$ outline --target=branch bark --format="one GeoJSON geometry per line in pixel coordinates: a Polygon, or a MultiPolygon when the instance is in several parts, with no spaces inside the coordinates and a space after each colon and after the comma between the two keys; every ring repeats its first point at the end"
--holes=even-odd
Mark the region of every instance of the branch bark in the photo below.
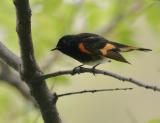
{"type": "Polygon", "coordinates": [[[16,72],[11,70],[8,65],[4,63],[1,61],[0,62],[1,66],[0,79],[1,80],[5,81],[5,82],[14,87],[23,95],[25,99],[29,100],[27,101],[32,101],[35,105],[36,106],[35,100],[33,98],[30,94],[30,92],[28,86],[22,81],[20,77],[16,72]]]}
{"type": "Polygon", "coordinates": [[[72,75],[84,73],[102,74],[103,75],[110,76],[114,78],[122,81],[126,81],[132,83],[141,87],[143,87],[147,89],[152,89],[150,90],[159,91],[160,93],[160,86],[158,85],[156,85],[145,82],[133,79],[134,78],[125,77],[118,74],[107,71],[101,70],[90,68],[79,67],[79,68],[75,70],[76,69],[70,70],[60,71],[44,75],[39,78],[43,80],[46,79],[53,77],[64,75],[72,75]]]}
{"type": "Polygon", "coordinates": [[[79,91],[71,92],[60,94],[57,95],[58,99],[59,97],[70,96],[79,94],[92,93],[102,92],[111,91],[118,91],[123,90],[124,91],[131,90],[134,88],[117,88],[113,89],[102,89],[96,90],[98,89],[94,90],[85,90],[79,91]]]}
{"type": "Polygon", "coordinates": [[[34,97],[38,104],[44,121],[46,123],[59,123],[61,122],[58,114],[57,111],[55,104],[56,101],[54,97],[50,92],[44,80],[36,80],[41,76],[41,72],[36,62],[34,55],[34,51],[32,42],[31,29],[31,11],[29,3],[29,0],[13,0],[14,4],[15,4],[17,19],[17,26],[16,28],[19,39],[19,42],[21,54],[22,63],[21,64],[21,69],[20,71],[22,79],[26,82],[30,89],[32,96],[34,97]]]}
{"type": "Polygon", "coordinates": [[[13,68],[18,71],[19,69],[19,67],[21,63],[21,59],[13,53],[7,48],[3,45],[1,41],[0,42],[0,58],[3,59],[4,62],[9,65],[13,68]]]}

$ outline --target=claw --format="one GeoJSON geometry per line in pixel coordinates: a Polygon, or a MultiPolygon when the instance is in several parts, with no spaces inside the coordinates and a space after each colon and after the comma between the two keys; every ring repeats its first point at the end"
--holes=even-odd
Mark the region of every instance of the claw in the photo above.
{"type": "Polygon", "coordinates": [[[95,70],[98,65],[100,65],[100,63],[97,64],[92,67],[93,76],[94,75],[95,77],[95,70]]]}
{"type": "Polygon", "coordinates": [[[72,76],[73,75],[77,73],[79,74],[80,72],[81,67],[85,65],[83,64],[81,65],[80,65],[74,68],[72,72],[72,76]]]}

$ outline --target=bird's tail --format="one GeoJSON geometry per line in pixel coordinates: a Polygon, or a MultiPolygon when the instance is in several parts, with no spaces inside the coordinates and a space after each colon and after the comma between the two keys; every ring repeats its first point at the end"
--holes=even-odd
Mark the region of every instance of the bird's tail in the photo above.
{"type": "Polygon", "coordinates": [[[142,48],[131,46],[126,45],[114,42],[111,42],[116,48],[117,49],[121,52],[126,52],[135,50],[144,51],[153,51],[151,49],[143,48],[142,48]]]}
{"type": "Polygon", "coordinates": [[[143,48],[136,47],[128,46],[123,46],[125,47],[121,47],[119,48],[121,52],[126,52],[135,50],[144,51],[144,52],[149,51],[153,51],[151,49],[143,48]]]}
{"type": "Polygon", "coordinates": [[[131,63],[127,61],[119,52],[113,51],[109,51],[106,56],[108,58],[113,59],[117,61],[126,63],[130,64],[131,63]]]}

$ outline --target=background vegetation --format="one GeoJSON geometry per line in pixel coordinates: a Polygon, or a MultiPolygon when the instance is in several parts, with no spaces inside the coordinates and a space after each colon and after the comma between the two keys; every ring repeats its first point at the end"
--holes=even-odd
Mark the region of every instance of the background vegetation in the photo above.
{"type": "MultiPolygon", "coordinates": [[[[41,65],[42,69],[47,73],[51,71],[61,70],[75,67],[80,63],[58,52],[50,52],[50,49],[54,47],[60,37],[66,34],[74,34],[82,32],[90,32],[97,33],[111,40],[124,43],[153,49],[153,52],[149,53],[141,53],[137,52],[127,53],[126,56],[132,64],[131,66],[116,62],[103,64],[100,68],[116,72],[128,76],[143,80],[154,82],[158,84],[160,73],[160,13],[160,1],[156,0],[76,0],[31,0],[32,16],[32,31],[36,57],[41,65]],[[52,59],[57,61],[53,64],[52,59]]],[[[60,93],[77,90],[90,89],[124,87],[134,87],[135,90],[123,92],[113,92],[101,93],[93,95],[89,94],[69,97],[65,97],[59,100],[58,107],[59,112],[63,120],[70,123],[97,123],[95,122],[104,123],[108,122],[115,123],[160,123],[160,112],[159,108],[160,100],[160,96],[158,92],[154,92],[126,83],[122,83],[114,79],[108,77],[98,76],[95,77],[89,74],[77,75],[73,77],[60,77],[48,80],[48,83],[51,87],[56,89],[58,93],[60,93]]],[[[24,98],[16,89],[9,85],[4,81],[0,81],[0,123],[41,123],[42,121],[40,117],[38,117],[38,112],[31,103],[24,98]]],[[[0,2],[0,40],[10,49],[17,54],[19,53],[18,41],[16,32],[15,31],[15,22],[16,24],[15,10],[12,1],[2,0],[0,2]]]]}

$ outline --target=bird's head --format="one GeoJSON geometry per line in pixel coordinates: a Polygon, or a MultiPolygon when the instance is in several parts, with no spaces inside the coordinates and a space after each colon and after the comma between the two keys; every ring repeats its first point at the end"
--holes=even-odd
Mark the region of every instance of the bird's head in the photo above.
{"type": "Polygon", "coordinates": [[[70,42],[73,40],[74,36],[72,35],[66,35],[61,38],[59,40],[55,48],[51,49],[51,51],[58,50],[64,52],[62,51],[71,50],[69,48],[71,47],[69,45],[73,44],[70,42]]]}

